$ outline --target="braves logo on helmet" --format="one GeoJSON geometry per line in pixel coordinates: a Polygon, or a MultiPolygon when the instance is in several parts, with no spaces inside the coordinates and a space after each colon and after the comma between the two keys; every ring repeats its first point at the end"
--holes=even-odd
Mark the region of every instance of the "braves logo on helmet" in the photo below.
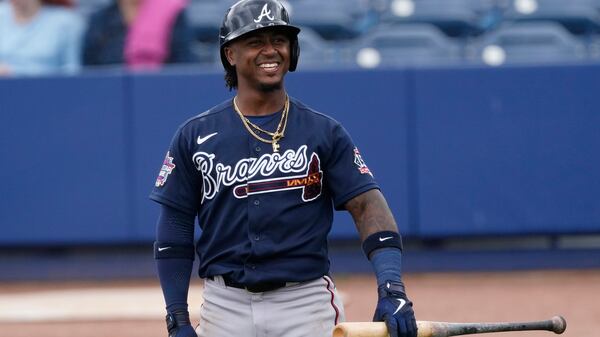
{"type": "Polygon", "coordinates": [[[268,19],[272,21],[275,19],[274,16],[271,15],[271,10],[268,9],[268,3],[265,3],[265,4],[262,9],[260,14],[257,19],[254,19],[254,22],[257,23],[261,22],[263,18],[263,17],[267,17],[268,19]]]}

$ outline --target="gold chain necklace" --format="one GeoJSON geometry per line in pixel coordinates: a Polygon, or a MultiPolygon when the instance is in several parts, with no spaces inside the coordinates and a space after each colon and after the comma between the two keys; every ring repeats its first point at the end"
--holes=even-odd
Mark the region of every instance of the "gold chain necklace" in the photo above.
{"type": "Polygon", "coordinates": [[[258,140],[263,142],[272,144],[273,152],[277,153],[280,147],[279,140],[284,137],[285,129],[286,129],[289,110],[289,98],[286,94],[286,98],[280,121],[275,132],[270,132],[263,129],[253,123],[246,117],[242,114],[236,102],[237,96],[233,98],[233,105],[235,110],[240,117],[244,125],[247,130],[252,136],[258,140]],[[253,128],[260,132],[264,133],[271,136],[271,140],[264,138],[257,134],[253,128]]]}

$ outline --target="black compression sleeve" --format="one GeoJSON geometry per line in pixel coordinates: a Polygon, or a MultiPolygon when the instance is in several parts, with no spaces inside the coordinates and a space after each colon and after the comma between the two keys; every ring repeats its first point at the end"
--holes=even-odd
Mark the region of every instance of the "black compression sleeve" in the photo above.
{"type": "Polygon", "coordinates": [[[168,206],[162,206],[161,211],[157,225],[157,242],[155,245],[155,254],[165,253],[172,250],[178,254],[165,258],[158,258],[156,262],[158,274],[166,305],[167,311],[171,312],[182,309],[187,310],[187,299],[191,274],[193,266],[193,247],[194,217],[188,215],[168,206]],[[181,247],[177,249],[170,248],[162,250],[158,253],[159,248],[164,248],[166,247],[181,247]],[[187,252],[179,256],[182,251],[187,252]],[[189,254],[191,249],[191,259],[189,254]]]}
{"type": "Polygon", "coordinates": [[[194,216],[188,214],[171,207],[162,204],[156,228],[156,240],[160,242],[169,242],[181,244],[193,244],[194,230],[194,216]]]}
{"type": "Polygon", "coordinates": [[[156,235],[157,239],[154,245],[154,255],[156,259],[173,259],[181,258],[193,260],[195,255],[193,242],[194,230],[194,217],[185,213],[179,211],[171,207],[162,205],[161,211],[157,225],[156,235]]]}

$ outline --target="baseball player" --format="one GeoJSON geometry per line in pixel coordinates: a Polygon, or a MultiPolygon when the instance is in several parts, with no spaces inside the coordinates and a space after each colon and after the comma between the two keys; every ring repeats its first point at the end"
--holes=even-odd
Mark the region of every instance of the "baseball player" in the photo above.
{"type": "Polygon", "coordinates": [[[331,228],[334,209],[350,211],[360,235],[363,250],[373,265],[378,285],[378,299],[374,320],[385,321],[392,337],[415,337],[417,331],[414,313],[401,278],[401,238],[390,210],[361,154],[344,128],[336,121],[310,108],[285,92],[284,79],[287,72],[295,70],[299,59],[298,28],[290,24],[287,11],[278,0],[241,0],[227,11],[220,30],[220,53],[225,72],[225,81],[230,90],[237,89],[234,97],[186,121],[175,133],[150,197],[161,205],[154,252],[167,312],[166,320],[169,337],[224,337],[229,336],[256,337],[329,337],[335,324],[344,320],[344,310],[329,271],[327,236],[331,228]],[[194,330],[189,319],[187,300],[190,275],[195,254],[199,257],[199,276],[205,280],[199,326],[194,330]],[[194,246],[194,223],[196,217],[202,233],[194,246]]]}

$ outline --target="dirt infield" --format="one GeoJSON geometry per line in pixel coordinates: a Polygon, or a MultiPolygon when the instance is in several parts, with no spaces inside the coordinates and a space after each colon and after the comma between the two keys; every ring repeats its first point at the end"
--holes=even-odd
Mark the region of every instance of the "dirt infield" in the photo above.
{"type": "MultiPolygon", "coordinates": [[[[564,315],[568,324],[564,337],[591,337],[600,335],[600,270],[583,271],[550,271],[470,273],[416,273],[405,275],[405,281],[409,294],[414,302],[417,319],[425,320],[462,322],[543,320],[557,314],[564,315]]],[[[160,292],[156,280],[131,280],[118,282],[26,283],[0,283],[0,336],[21,337],[41,336],[46,337],[79,336],[84,337],[166,337],[161,304],[160,292]],[[62,310],[74,301],[86,299],[78,315],[56,314],[60,306],[62,310]],[[54,303],[49,294],[54,294],[60,298],[64,294],[75,296],[72,300],[64,296],[62,305],[54,303]],[[26,300],[35,301],[29,305],[31,313],[15,314],[15,310],[21,310],[26,300]],[[80,315],[83,310],[92,316],[80,315]],[[89,319],[95,315],[102,319],[89,319]],[[44,310],[56,313],[49,312],[44,317],[44,310]]],[[[336,282],[345,303],[347,319],[351,321],[370,321],[375,305],[375,282],[372,277],[364,275],[336,275],[336,282]]],[[[551,332],[536,332],[487,333],[487,336],[526,337],[553,336],[551,332]]],[[[191,291],[191,296],[200,297],[201,283],[196,281],[191,291]]],[[[196,298],[193,310],[198,310],[196,298]]]]}

